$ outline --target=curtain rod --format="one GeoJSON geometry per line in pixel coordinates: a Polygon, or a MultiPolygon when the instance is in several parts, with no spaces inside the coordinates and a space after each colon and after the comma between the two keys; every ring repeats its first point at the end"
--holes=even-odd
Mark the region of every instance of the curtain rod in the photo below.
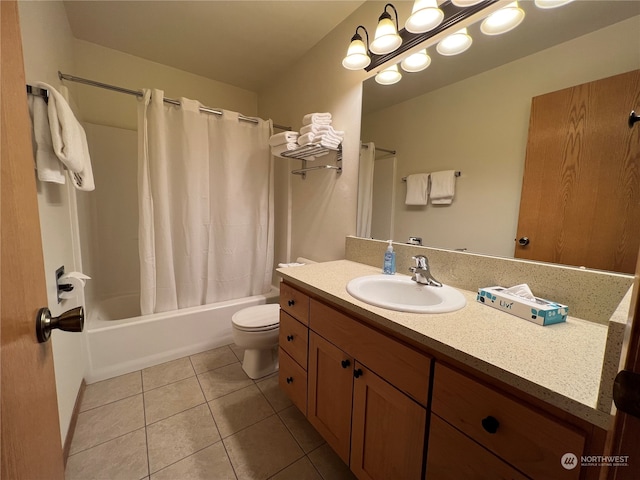
{"type": "MultiPolygon", "coordinates": [[[[396,154],[396,150],[391,150],[383,148],[377,147],[377,146],[375,147],[376,151],[380,151],[391,154],[396,154]]],[[[368,144],[362,143],[361,142],[361,146],[368,149],[369,148],[368,144]]]]}
{"type": "MultiPolygon", "coordinates": [[[[133,90],[83,78],[63,73],[58,70],[58,76],[60,80],[67,80],[73,82],[102,88],[138,97],[143,97],[143,92],[139,90],[133,90]]],[[[201,107],[198,109],[202,112],[218,115],[222,115],[222,111],[207,107],[201,107]]],[[[239,119],[247,122],[258,123],[257,119],[240,114],[239,119]]],[[[163,102],[175,105],[181,105],[178,100],[168,98],[164,97],[163,102]]],[[[291,127],[274,124],[273,127],[277,129],[290,131],[291,127]]]]}

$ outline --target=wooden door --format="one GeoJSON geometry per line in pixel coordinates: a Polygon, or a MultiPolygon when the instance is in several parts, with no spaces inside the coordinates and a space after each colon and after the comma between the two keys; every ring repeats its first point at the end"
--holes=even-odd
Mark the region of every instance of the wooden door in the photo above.
{"type": "Polygon", "coordinates": [[[424,441],[426,430],[426,409],[395,388],[362,365],[356,362],[355,372],[359,375],[354,381],[351,458],[350,468],[360,480],[385,480],[389,479],[420,480],[422,476],[424,441]]]}
{"type": "Polygon", "coordinates": [[[21,39],[16,1],[4,1],[0,2],[1,30],[0,54],[1,122],[1,255],[0,360],[1,364],[0,381],[0,477],[7,480],[18,479],[63,479],[64,471],[51,345],[37,343],[35,332],[35,317],[39,308],[47,305],[47,301],[31,141],[31,130],[27,107],[21,39]]]}
{"type": "Polygon", "coordinates": [[[353,384],[353,368],[354,360],[337,347],[312,331],[309,334],[308,397],[308,406],[307,417],[310,422],[345,463],[349,463],[351,428],[351,419],[353,384]]]}
{"type": "Polygon", "coordinates": [[[631,110],[640,110],[640,69],[630,72],[536,97],[532,101],[525,167],[516,242],[515,257],[627,273],[634,273],[640,242],[640,127],[629,128],[627,121],[631,110]],[[517,240],[529,238],[529,245],[520,246],[517,240]]]}

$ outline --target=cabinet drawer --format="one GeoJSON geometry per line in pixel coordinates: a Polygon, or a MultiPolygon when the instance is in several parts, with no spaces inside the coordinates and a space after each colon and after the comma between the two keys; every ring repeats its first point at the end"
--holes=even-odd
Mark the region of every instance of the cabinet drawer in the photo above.
{"type": "Polygon", "coordinates": [[[305,294],[299,291],[285,283],[280,283],[280,305],[282,309],[307,326],[309,322],[309,297],[305,294]]]}
{"type": "Polygon", "coordinates": [[[436,415],[432,415],[430,425],[425,480],[457,480],[464,479],[487,480],[503,479],[526,480],[526,477],[462,433],[452,427],[436,415]]]}
{"type": "Polygon", "coordinates": [[[377,374],[424,406],[427,406],[431,362],[431,358],[403,344],[398,341],[375,330],[323,304],[312,299],[310,303],[310,328],[315,331],[366,366],[377,374]]]}
{"type": "Polygon", "coordinates": [[[586,435],[560,423],[558,419],[553,418],[519,402],[508,396],[467,376],[440,364],[436,364],[431,411],[487,448],[525,474],[533,478],[564,479],[577,479],[580,474],[580,467],[570,470],[563,469],[560,458],[566,453],[572,453],[579,457],[583,453],[586,435]]]}
{"type": "Polygon", "coordinates": [[[299,409],[302,413],[306,415],[307,409],[307,374],[281,347],[279,350],[279,386],[288,396],[291,400],[299,409]]]}
{"type": "Polygon", "coordinates": [[[302,324],[286,313],[282,311],[280,312],[279,343],[280,347],[288,353],[303,369],[307,369],[308,333],[308,327],[302,324]]]}

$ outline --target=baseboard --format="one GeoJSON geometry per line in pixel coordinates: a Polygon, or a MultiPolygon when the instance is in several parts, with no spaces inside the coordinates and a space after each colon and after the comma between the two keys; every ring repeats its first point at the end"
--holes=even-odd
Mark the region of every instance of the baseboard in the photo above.
{"type": "Polygon", "coordinates": [[[74,435],[78,417],[79,413],[80,407],[86,387],[85,379],[83,379],[80,386],[76,399],[73,410],[69,426],[65,440],[63,448],[63,454],[65,469],[66,467],[67,461],[69,454],[72,441],[74,435]]]}

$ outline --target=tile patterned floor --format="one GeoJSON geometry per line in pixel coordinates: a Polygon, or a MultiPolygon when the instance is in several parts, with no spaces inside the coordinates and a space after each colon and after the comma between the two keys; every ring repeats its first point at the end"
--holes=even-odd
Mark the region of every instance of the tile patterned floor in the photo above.
{"type": "Polygon", "coordinates": [[[242,351],[232,344],[87,386],[82,403],[66,469],[66,480],[195,480],[199,479],[260,480],[350,480],[354,478],[345,465],[310,425],[302,414],[279,389],[277,374],[254,381],[248,378],[241,368],[242,351]]]}

